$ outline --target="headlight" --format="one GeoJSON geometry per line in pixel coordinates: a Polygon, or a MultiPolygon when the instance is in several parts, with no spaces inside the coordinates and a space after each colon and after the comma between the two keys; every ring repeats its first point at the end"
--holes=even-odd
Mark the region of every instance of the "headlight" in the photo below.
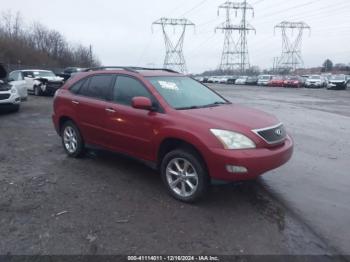
{"type": "Polygon", "coordinates": [[[245,136],[239,133],[231,131],[221,130],[215,129],[211,129],[212,134],[214,134],[223,145],[225,149],[249,149],[256,148],[255,144],[252,140],[245,136]]]}
{"type": "Polygon", "coordinates": [[[14,87],[11,88],[11,93],[14,94],[18,93],[17,92],[17,89],[14,87]]]}

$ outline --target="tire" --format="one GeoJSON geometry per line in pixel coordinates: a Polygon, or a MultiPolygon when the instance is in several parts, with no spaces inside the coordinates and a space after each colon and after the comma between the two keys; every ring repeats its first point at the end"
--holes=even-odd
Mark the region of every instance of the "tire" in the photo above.
{"type": "Polygon", "coordinates": [[[34,86],[34,95],[37,96],[41,96],[42,92],[40,86],[34,86]]]}
{"type": "Polygon", "coordinates": [[[20,105],[17,105],[13,106],[14,107],[10,110],[15,113],[19,111],[20,109],[20,105]]]}
{"type": "Polygon", "coordinates": [[[69,157],[75,158],[79,158],[83,156],[85,148],[84,141],[79,130],[75,124],[71,121],[66,121],[68,122],[65,122],[61,129],[61,132],[62,144],[65,150],[69,157]]]}
{"type": "Polygon", "coordinates": [[[180,201],[187,203],[193,203],[204,197],[208,190],[210,181],[207,170],[203,162],[196,152],[190,149],[177,149],[168,153],[162,161],[161,168],[161,177],[170,195],[180,201]]]}

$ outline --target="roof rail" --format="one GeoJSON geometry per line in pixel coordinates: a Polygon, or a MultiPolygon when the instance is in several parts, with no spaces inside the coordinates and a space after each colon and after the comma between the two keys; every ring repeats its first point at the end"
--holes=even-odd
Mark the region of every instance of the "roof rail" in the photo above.
{"type": "Polygon", "coordinates": [[[89,68],[83,71],[84,72],[96,71],[111,70],[119,69],[132,72],[137,73],[136,71],[131,68],[133,67],[117,66],[102,66],[104,67],[99,67],[89,68]]]}
{"type": "Polygon", "coordinates": [[[180,73],[176,71],[171,69],[163,68],[154,68],[138,67],[131,67],[131,69],[136,70],[142,70],[157,71],[164,71],[174,73],[180,73]]]}
{"type": "Polygon", "coordinates": [[[89,68],[83,71],[84,72],[96,71],[105,70],[111,70],[118,69],[128,71],[135,73],[139,73],[137,72],[141,70],[158,71],[164,71],[172,73],[180,73],[176,71],[171,69],[163,68],[154,68],[138,67],[134,67],[116,66],[105,66],[103,67],[99,67],[89,68]]]}

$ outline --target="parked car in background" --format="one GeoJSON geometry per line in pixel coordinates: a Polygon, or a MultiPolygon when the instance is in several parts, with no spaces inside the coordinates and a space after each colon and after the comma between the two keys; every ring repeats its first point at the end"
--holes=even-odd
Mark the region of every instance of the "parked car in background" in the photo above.
{"type": "Polygon", "coordinates": [[[195,76],[197,77],[192,78],[199,82],[203,83],[204,82],[204,78],[200,76],[195,76]]]}
{"type": "Polygon", "coordinates": [[[63,72],[55,75],[58,75],[56,76],[62,77],[64,81],[66,81],[72,76],[73,76],[78,73],[82,72],[87,69],[86,68],[74,67],[69,67],[65,68],[63,72]]]}
{"type": "Polygon", "coordinates": [[[345,90],[349,85],[349,79],[348,81],[345,75],[333,75],[330,79],[328,84],[327,89],[332,90],[345,90]]]}
{"type": "Polygon", "coordinates": [[[245,84],[248,85],[257,85],[258,79],[258,77],[254,76],[249,76],[247,79],[245,84]]]}
{"type": "Polygon", "coordinates": [[[99,69],[80,74],[58,91],[54,99],[53,121],[56,130],[61,137],[63,147],[70,158],[82,156],[86,145],[93,145],[140,159],[159,171],[169,193],[175,198],[184,202],[194,202],[205,195],[212,180],[233,181],[251,180],[286,163],[291,158],[293,151],[293,142],[282,123],[274,116],[257,110],[235,105],[202,84],[181,74],[165,69],[126,68],[122,71],[119,66],[117,71],[99,69]]]}
{"type": "Polygon", "coordinates": [[[23,77],[24,81],[23,81],[29,93],[31,93],[37,96],[44,95],[52,95],[64,84],[64,79],[55,75],[52,71],[44,70],[19,70],[11,73],[10,75],[20,73],[23,77]]]}
{"type": "Polygon", "coordinates": [[[230,85],[234,84],[235,84],[235,83],[238,78],[238,76],[229,76],[228,79],[227,84],[232,84],[230,85]]]}
{"type": "Polygon", "coordinates": [[[7,71],[4,66],[0,64],[0,111],[6,110],[17,111],[20,109],[21,98],[19,93],[18,92],[17,88],[16,88],[8,83],[7,78],[7,71]]]}
{"type": "Polygon", "coordinates": [[[287,79],[283,76],[273,76],[271,80],[269,82],[268,86],[275,87],[283,87],[285,79],[287,79]]]}
{"type": "Polygon", "coordinates": [[[208,78],[208,83],[218,83],[219,81],[217,76],[213,76],[208,78]]]}
{"type": "Polygon", "coordinates": [[[303,87],[303,81],[301,77],[297,76],[289,76],[284,80],[283,87],[289,88],[287,87],[295,88],[299,88],[303,87]]]}
{"type": "Polygon", "coordinates": [[[312,75],[306,80],[305,85],[306,88],[325,88],[327,86],[328,82],[327,78],[325,76],[317,75],[312,75]]]}
{"type": "Polygon", "coordinates": [[[10,73],[8,77],[8,82],[9,84],[17,89],[18,93],[20,96],[22,101],[26,101],[28,99],[28,95],[27,84],[21,71],[14,71],[10,73]]]}
{"type": "Polygon", "coordinates": [[[237,80],[235,82],[236,85],[245,85],[248,78],[248,76],[239,76],[237,80]]]}
{"type": "Polygon", "coordinates": [[[229,77],[225,76],[223,76],[219,78],[219,83],[222,84],[228,84],[229,77]]]}
{"type": "Polygon", "coordinates": [[[268,86],[269,82],[272,80],[273,76],[271,75],[260,75],[259,77],[258,75],[258,80],[257,85],[260,86],[268,86]]]}

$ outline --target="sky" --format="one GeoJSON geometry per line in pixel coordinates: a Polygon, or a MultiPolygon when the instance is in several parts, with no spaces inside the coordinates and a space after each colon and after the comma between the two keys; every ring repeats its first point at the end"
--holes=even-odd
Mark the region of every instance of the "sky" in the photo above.
{"type": "MultiPolygon", "coordinates": [[[[184,47],[184,53],[189,71],[193,73],[199,73],[205,70],[216,69],[220,63],[224,40],[224,34],[218,30],[215,34],[214,28],[225,21],[224,11],[218,16],[217,8],[226,0],[136,0],[132,1],[118,0],[62,0],[58,1],[36,0],[31,0],[30,4],[22,0],[15,0],[7,1],[1,0],[0,11],[19,11],[26,23],[40,22],[52,29],[60,31],[70,42],[93,46],[93,50],[104,65],[109,65],[162,67],[165,54],[165,48],[161,27],[151,27],[152,23],[162,17],[177,18],[186,18],[192,21],[196,25],[195,29],[189,28],[186,32],[184,47]]],[[[263,69],[272,67],[273,59],[282,53],[282,39],[280,31],[274,32],[274,26],[282,21],[305,22],[312,28],[311,33],[305,32],[302,45],[303,60],[306,67],[320,66],[327,57],[336,63],[350,63],[350,0],[295,0],[291,1],[281,0],[252,0],[248,1],[255,9],[254,17],[249,13],[247,17],[250,24],[256,28],[256,34],[251,32],[248,36],[249,58],[252,65],[256,65],[263,69]]],[[[177,32],[170,31],[171,38],[176,36],[177,32]]],[[[240,20],[233,15],[234,20],[237,24],[240,20]]]]}

